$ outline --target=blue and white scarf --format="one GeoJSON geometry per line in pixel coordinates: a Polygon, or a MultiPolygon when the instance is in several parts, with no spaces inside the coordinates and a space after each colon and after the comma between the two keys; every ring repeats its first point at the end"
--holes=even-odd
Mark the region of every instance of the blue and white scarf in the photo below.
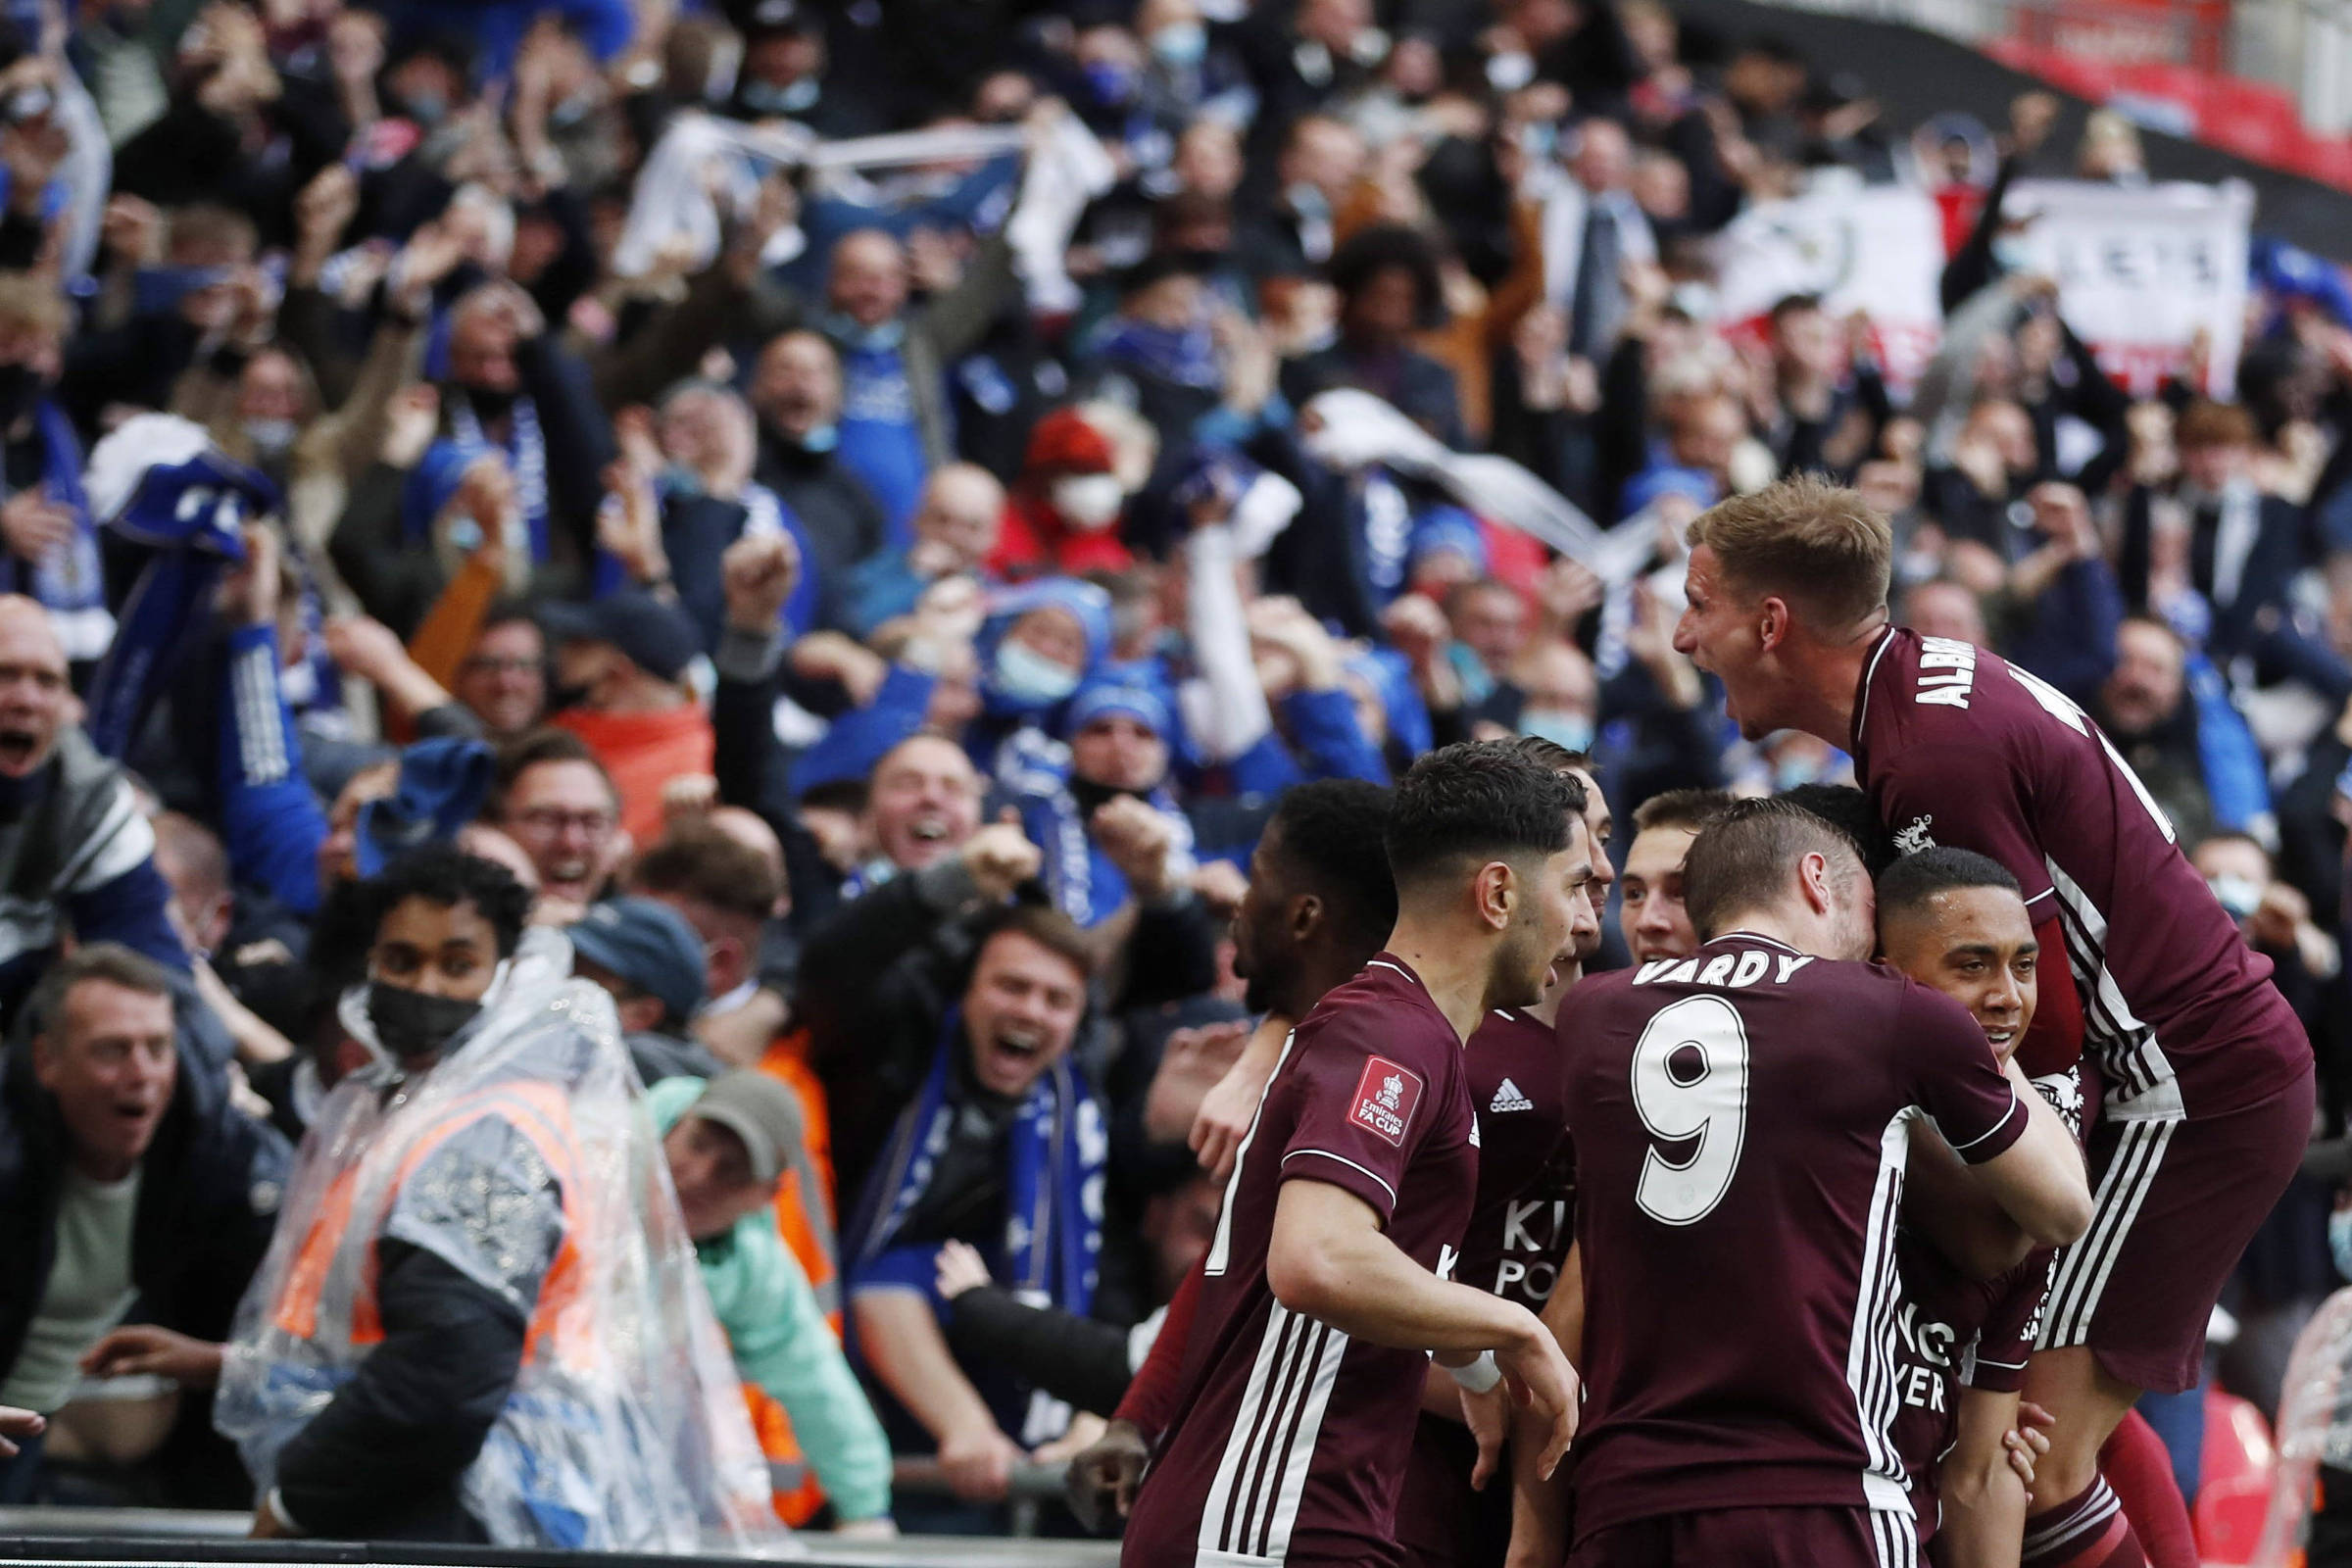
{"type": "Polygon", "coordinates": [[[532,398],[519,395],[511,406],[509,441],[503,445],[491,442],[462,390],[449,398],[451,437],[462,447],[473,450],[499,449],[505,453],[514,477],[517,506],[529,534],[533,563],[544,564],[550,559],[548,478],[548,461],[545,442],[532,398]]]}
{"type": "Polygon", "coordinates": [[[1205,321],[1172,329],[1127,318],[1112,318],[1094,337],[1092,352],[1106,363],[1136,368],[1174,384],[1213,391],[1223,385],[1213,338],[1205,321]]]}
{"type": "MultiPolygon", "coordinates": [[[[1022,803],[1023,828],[1044,853],[1043,882],[1054,905],[1081,928],[1091,929],[1117,911],[1130,896],[1127,882],[1115,863],[1091,838],[1083,811],[1067,787],[1032,797],[1022,803]]],[[[1192,824],[1164,786],[1151,792],[1144,800],[1172,824],[1171,856],[1189,863],[1195,849],[1192,824]]]]}
{"type": "Polygon", "coordinates": [[[7,559],[5,584],[7,591],[26,594],[45,606],[70,661],[86,662],[103,656],[112,642],[116,624],[107,610],[102,565],[95,524],[90,514],[81,475],[82,450],[69,418],[53,402],[44,400],[35,407],[35,430],[43,446],[42,487],[51,503],[72,513],[75,525],[73,539],[34,563],[10,555],[7,559]]]}
{"type": "MultiPolygon", "coordinates": [[[[1016,1115],[1007,1140],[1006,1213],[1003,1242],[988,1260],[1000,1283],[1034,1301],[1049,1302],[1083,1317],[1089,1312],[1098,1278],[1107,1136],[1100,1105],[1066,1056],[1043,1073],[1016,1115]]],[[[884,1154],[864,1188],[849,1228],[844,1252],[851,1285],[871,1276],[919,1203],[948,1144],[959,1109],[952,1097],[956,1055],[967,1050],[960,1006],[949,1010],[929,1072],[913,1102],[901,1114],[884,1154]]],[[[918,1281],[903,1281],[930,1291],[929,1249],[925,1249],[918,1281]]]]}

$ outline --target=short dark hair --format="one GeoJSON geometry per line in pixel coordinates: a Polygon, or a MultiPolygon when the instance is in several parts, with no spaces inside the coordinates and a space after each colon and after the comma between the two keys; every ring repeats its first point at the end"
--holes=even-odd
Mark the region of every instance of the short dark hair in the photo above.
{"type": "Polygon", "coordinates": [[[71,954],[53,960],[42,973],[26,1006],[36,1032],[45,1032],[57,1017],[73,988],[86,981],[104,981],[143,994],[172,998],[175,995],[169,971],[156,961],[118,942],[102,941],[79,946],[71,954]]]}
{"type": "Polygon", "coordinates": [[[578,761],[592,765],[604,781],[616,808],[621,798],[609,770],[584,740],[572,732],[552,726],[538,727],[514,739],[498,753],[493,801],[496,810],[490,820],[505,820],[510,795],[521,776],[530,768],[545,763],[578,761]]]}
{"type": "Polygon", "coordinates": [[[978,919],[973,926],[972,957],[975,967],[980,956],[996,937],[1008,933],[1019,934],[1061,956],[1078,969],[1083,981],[1091,981],[1095,972],[1095,955],[1084,932],[1065,913],[1048,905],[1016,903],[996,907],[978,919]]]}
{"type": "Polygon", "coordinates": [[[1636,833],[1659,827],[1699,831],[1712,819],[1735,803],[1735,798],[1727,789],[1690,788],[1662,792],[1644,801],[1633,813],[1636,833]]]}
{"type": "Polygon", "coordinates": [[[1898,853],[1863,791],[1855,786],[1814,782],[1794,786],[1780,793],[1780,798],[1810,811],[1842,831],[1860,853],[1866,870],[1875,877],[1895,860],[1898,853]]]}
{"type": "Polygon", "coordinates": [[[1684,902],[1693,929],[1702,941],[1712,939],[1732,916],[1769,906],[1781,897],[1793,864],[1805,854],[1820,853],[1832,859],[1850,858],[1857,873],[1862,870],[1860,850],[1841,829],[1802,807],[1780,797],[1739,801],[1708,821],[1690,846],[1683,869],[1684,902]]]}
{"type": "Polygon", "coordinates": [[[1328,280],[1345,301],[1351,301],[1380,274],[1392,270],[1404,270],[1413,279],[1418,317],[1428,318],[1442,307],[1443,287],[1437,247],[1418,230],[1398,223],[1375,223],[1359,230],[1334,251],[1326,266],[1328,280]]]}
{"type": "Polygon", "coordinates": [[[401,857],[367,884],[368,939],[370,946],[386,915],[403,902],[416,898],[446,908],[469,903],[492,927],[501,958],[516,951],[534,897],[505,865],[468,854],[453,844],[429,844],[401,857]]]}
{"type": "Polygon", "coordinates": [[[726,912],[763,920],[771,914],[782,892],[772,864],[765,856],[717,827],[701,822],[680,824],[640,858],[629,879],[638,891],[686,895],[726,912]]]}
{"type": "Polygon", "coordinates": [[[1573,769],[1588,773],[1592,771],[1592,760],[1587,753],[1571,749],[1540,736],[1522,734],[1504,742],[1532,761],[1555,771],[1573,769]]]}
{"type": "Polygon", "coordinates": [[[1301,872],[1301,879],[1323,896],[1338,931],[1369,956],[1384,944],[1396,924],[1397,901],[1384,841],[1392,807],[1392,791],[1362,779],[1327,779],[1297,785],[1283,795],[1266,832],[1279,835],[1279,853],[1301,872]]]}
{"type": "Polygon", "coordinates": [[[1392,872],[1399,889],[1450,869],[1465,859],[1486,860],[1532,854],[1549,856],[1566,849],[1585,808],[1587,795],[1579,779],[1533,761],[1508,742],[1463,742],[1419,757],[1396,788],[1385,841],[1392,872]]]}
{"type": "Polygon", "coordinates": [[[1880,914],[1916,912],[1935,896],[1943,892],[1979,888],[1997,888],[2022,897],[2022,889],[2016,877],[1998,862],[1977,852],[1949,846],[1936,846],[1897,859],[1878,875],[1877,893],[1880,914]]]}

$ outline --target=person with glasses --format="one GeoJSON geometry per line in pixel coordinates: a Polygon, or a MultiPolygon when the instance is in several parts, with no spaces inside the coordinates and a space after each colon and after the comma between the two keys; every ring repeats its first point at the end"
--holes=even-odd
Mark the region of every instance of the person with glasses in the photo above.
{"type": "Polygon", "coordinates": [[[620,829],[620,801],[612,781],[585,741],[565,730],[540,729],[509,749],[502,759],[496,809],[498,825],[519,844],[539,874],[541,898],[575,906],[574,917],[597,900],[628,852],[629,839],[620,829]]]}

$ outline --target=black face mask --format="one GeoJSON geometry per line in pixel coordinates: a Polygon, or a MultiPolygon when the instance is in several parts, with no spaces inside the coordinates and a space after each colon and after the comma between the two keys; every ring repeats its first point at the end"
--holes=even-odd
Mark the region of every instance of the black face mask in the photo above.
{"type": "Polygon", "coordinates": [[[467,386],[463,390],[477,418],[485,420],[494,420],[508,416],[519,396],[518,390],[499,390],[467,386]]]}
{"type": "Polygon", "coordinates": [[[1100,807],[1123,796],[1131,796],[1149,801],[1150,791],[1127,790],[1094,782],[1074,775],[1067,781],[1067,787],[1083,820],[1090,818],[1100,807]]]}
{"type": "Polygon", "coordinates": [[[22,417],[31,413],[44,390],[44,380],[39,370],[31,365],[20,364],[0,365],[0,428],[12,426],[22,417]]]}
{"type": "Polygon", "coordinates": [[[450,1040],[481,1012],[480,1003],[432,996],[378,980],[368,983],[368,1012],[380,1045],[404,1061],[439,1054],[450,1040]]]}

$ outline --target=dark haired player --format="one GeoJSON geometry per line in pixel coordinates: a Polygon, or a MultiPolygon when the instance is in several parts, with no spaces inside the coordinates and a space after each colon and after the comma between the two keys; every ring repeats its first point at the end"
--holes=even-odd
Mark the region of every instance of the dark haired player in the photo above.
{"type": "MultiPolygon", "coordinates": [[[[1902,1298],[1895,1371],[1901,1402],[1894,1438],[1912,1480],[1912,1499],[1922,1542],[1936,1536],[1943,1568],[1974,1568],[2017,1560],[2035,1457],[2048,1445],[2038,1432],[2020,1434],[2019,1394],[2051,1260],[2042,1250],[1990,1279],[1975,1278],[1906,1215],[1897,1240],[1902,1298]]],[[[1896,861],[1878,881],[1878,926],[1886,963],[1967,1007],[2001,1061],[2011,1057],[2035,1009],[2039,946],[2015,879],[1996,862],[1972,852],[1940,847],[1896,861]]]]}
{"type": "Polygon", "coordinates": [[[2063,1123],[1994,1058],[1983,1032],[1959,1005],[1866,960],[1875,948],[1873,889],[1850,838],[1800,807],[1773,800],[1740,803],[1712,820],[1690,848],[1683,894],[1702,944],[1690,958],[1656,960],[1579,985],[1560,1013],[1562,1045],[1574,1045],[1566,1104],[1576,1139],[1590,1407],[1575,1470],[1575,1568],[1758,1562],[1858,1565],[1911,1564],[1917,1552],[1905,1471],[1894,1445],[1896,1298],[1893,1245],[1913,1121],[1929,1114],[1991,1199],[2033,1239],[2051,1246],[2079,1235],[2090,1209],[2079,1153],[2063,1123]]]}
{"type": "Polygon", "coordinates": [[[1592,869],[1580,786],[1500,745],[1455,745],[1421,758],[1395,790],[1386,839],[1399,908],[1388,951],[1321,1001],[1294,1032],[1235,1161],[1187,1345],[1178,1413],[1137,1497],[1121,1555],[1128,1568],[1205,1563],[1396,1564],[1393,1512],[1430,1351],[1461,1369],[1465,1388],[1507,1378],[1550,1422],[1546,1463],[1555,1463],[1575,1426],[1575,1376],[1550,1335],[1526,1307],[1446,1278],[1475,1193],[1476,1136],[1461,1045],[1489,1009],[1535,1002],[1567,942],[1592,869]]]}
{"type": "MultiPolygon", "coordinates": [[[[1545,1313],[1546,1302],[1573,1270],[1574,1152],[1564,1117],[1565,1062],[1553,1029],[1558,1007],[1601,940],[1599,917],[1607,885],[1605,848],[1613,823],[1585,757],[1542,738],[1523,736],[1507,743],[1532,760],[1577,779],[1586,792],[1584,825],[1593,848],[1590,909],[1580,911],[1543,998],[1529,1006],[1492,1011],[1468,1042],[1465,1058],[1480,1137],[1477,1195],[1453,1278],[1545,1313]]],[[[1465,1406],[1453,1382],[1434,1367],[1427,1381],[1396,1521],[1396,1537],[1412,1568],[1501,1565],[1513,1538],[1512,1488],[1488,1474],[1494,1460],[1465,1424],[1465,1406]]]]}
{"type": "Polygon", "coordinates": [[[2038,1468],[2023,1561],[2038,1568],[2129,1568],[2145,1560],[2129,1533],[2111,1547],[2099,1544],[2116,1506],[2096,1471],[2098,1451],[2143,1389],[2177,1393],[2198,1382],[2207,1318],[2231,1266],[2297,1168],[2316,1098],[2311,1045],[2292,1011],[2176,844],[2173,826],[2112,746],[2074,703],[2037,678],[1974,646],[1888,626],[1886,604],[1893,550],[1888,525],[1852,493],[1802,477],[1714,507],[1691,523],[1689,600],[1675,645],[1724,681],[1730,710],[1748,736],[1798,727],[1851,753],[1868,795],[1901,851],[1955,844],[1990,856],[2019,879],[2044,950],[2063,953],[2081,989],[2049,982],[2020,1059],[2036,1075],[2071,1065],[2078,1042],[2096,1069],[2105,1097],[2087,1147],[2099,1210],[2086,1237],[2058,1259],[2024,1394],[2055,1414],[2051,1453],[2038,1468]]]}

